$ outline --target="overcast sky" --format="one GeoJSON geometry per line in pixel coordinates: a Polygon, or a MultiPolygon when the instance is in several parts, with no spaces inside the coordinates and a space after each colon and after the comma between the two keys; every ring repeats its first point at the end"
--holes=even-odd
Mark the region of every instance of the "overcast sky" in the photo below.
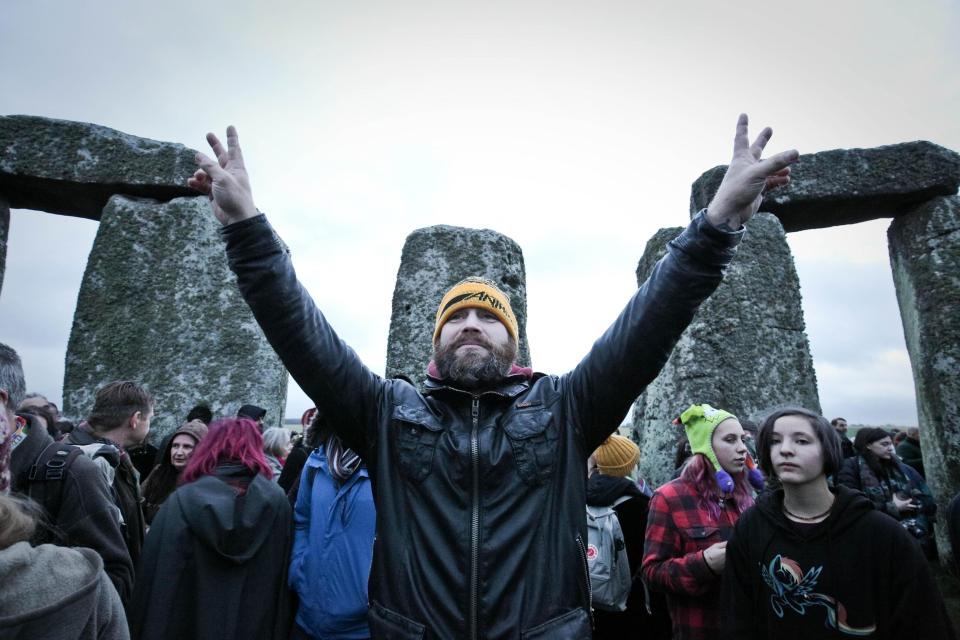
{"type": "MultiPolygon", "coordinates": [[[[204,148],[204,133],[234,124],[239,128],[257,203],[291,247],[299,274],[335,326],[373,369],[383,372],[392,292],[405,236],[414,229],[439,223],[496,229],[520,243],[526,260],[530,350],[536,369],[559,374],[577,363],[635,289],[634,269],[648,239],[658,228],[686,224],[691,182],[712,166],[728,163],[737,113],[750,113],[753,134],[769,123],[775,131],[768,153],[794,147],[804,153],[924,139],[960,151],[960,5],[951,0],[905,2],[861,1],[648,3],[631,1],[396,2],[100,1],[3,0],[0,4],[0,114],[29,114],[102,124],[131,134],[204,148]]],[[[791,234],[823,411],[859,423],[916,424],[915,394],[889,267],[885,219],[854,226],[791,234]]],[[[0,339],[21,352],[30,389],[61,398],[64,355],[80,280],[97,228],[96,222],[15,209],[0,304],[0,339]]],[[[297,417],[311,403],[292,383],[286,414],[297,417]]]]}

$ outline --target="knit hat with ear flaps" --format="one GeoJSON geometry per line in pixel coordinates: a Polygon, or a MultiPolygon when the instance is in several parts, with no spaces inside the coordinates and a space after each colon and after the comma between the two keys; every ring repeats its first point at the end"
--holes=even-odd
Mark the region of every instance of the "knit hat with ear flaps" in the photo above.
{"type": "MultiPolygon", "coordinates": [[[[722,493],[732,493],[735,487],[734,480],[727,471],[722,468],[712,447],[712,435],[719,424],[729,419],[737,419],[734,415],[721,409],[717,409],[708,404],[692,405],[673,423],[681,423],[684,427],[686,435],[690,443],[692,454],[701,453],[709,460],[715,471],[715,478],[722,493]]],[[[763,478],[749,453],[747,453],[745,465],[748,470],[748,479],[753,487],[759,491],[763,488],[763,478]]]]}
{"type": "Polygon", "coordinates": [[[465,307],[481,308],[494,314],[506,328],[515,342],[519,342],[518,335],[518,324],[510,304],[509,296],[497,287],[495,283],[487,279],[476,277],[468,277],[453,286],[443,297],[437,310],[435,328],[433,340],[436,341],[443,325],[455,311],[465,307]]]}
{"type": "Polygon", "coordinates": [[[595,451],[593,455],[599,471],[605,475],[621,477],[626,477],[639,461],[640,451],[636,444],[629,438],[614,434],[607,438],[595,451]]]}

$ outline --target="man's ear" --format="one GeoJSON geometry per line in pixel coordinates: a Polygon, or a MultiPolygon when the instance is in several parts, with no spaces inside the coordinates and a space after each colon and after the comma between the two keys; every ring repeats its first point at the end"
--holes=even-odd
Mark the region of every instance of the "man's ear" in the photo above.
{"type": "Polygon", "coordinates": [[[139,424],[142,416],[142,411],[135,411],[128,419],[128,426],[135,430],[139,424]]]}
{"type": "Polygon", "coordinates": [[[5,408],[9,402],[9,394],[6,389],[0,388],[0,402],[5,408]]]}

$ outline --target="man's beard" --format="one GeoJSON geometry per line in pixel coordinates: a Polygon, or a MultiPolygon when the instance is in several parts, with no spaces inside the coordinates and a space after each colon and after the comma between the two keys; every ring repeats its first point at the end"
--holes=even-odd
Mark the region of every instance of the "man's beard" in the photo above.
{"type": "Polygon", "coordinates": [[[508,375],[515,360],[517,352],[517,347],[514,341],[510,340],[504,345],[495,345],[481,337],[465,337],[443,346],[435,345],[434,360],[441,378],[447,380],[451,380],[470,388],[480,387],[488,383],[499,381],[508,375]],[[471,350],[458,355],[457,349],[465,343],[473,344],[480,343],[487,351],[471,350]]]}

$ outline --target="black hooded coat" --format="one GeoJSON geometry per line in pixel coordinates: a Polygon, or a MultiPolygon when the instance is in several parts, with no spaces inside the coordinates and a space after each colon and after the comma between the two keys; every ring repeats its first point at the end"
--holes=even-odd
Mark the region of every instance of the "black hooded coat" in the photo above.
{"type": "Polygon", "coordinates": [[[760,640],[799,640],[845,638],[952,640],[956,638],[940,595],[920,547],[896,521],[875,510],[867,497],[842,485],[828,517],[820,523],[799,526],[787,519],[782,510],[784,493],[782,489],[761,495],[754,506],[740,517],[728,546],[721,598],[724,638],[760,640]]]}
{"type": "Polygon", "coordinates": [[[625,611],[621,612],[594,609],[594,640],[633,637],[643,638],[647,640],[668,640],[671,635],[671,623],[663,594],[646,590],[638,571],[642,563],[649,499],[631,479],[595,473],[588,479],[587,494],[587,506],[608,506],[623,495],[632,497],[613,507],[624,537],[631,574],[635,576],[625,611]]]}
{"type": "Polygon", "coordinates": [[[291,508],[281,489],[274,483],[240,465],[219,465],[215,473],[180,487],[163,504],[147,536],[137,576],[130,616],[131,636],[138,640],[184,639],[263,640],[288,638],[292,616],[292,605],[287,584],[287,573],[292,541],[291,508]],[[247,489],[241,496],[238,486],[247,489]]]}

